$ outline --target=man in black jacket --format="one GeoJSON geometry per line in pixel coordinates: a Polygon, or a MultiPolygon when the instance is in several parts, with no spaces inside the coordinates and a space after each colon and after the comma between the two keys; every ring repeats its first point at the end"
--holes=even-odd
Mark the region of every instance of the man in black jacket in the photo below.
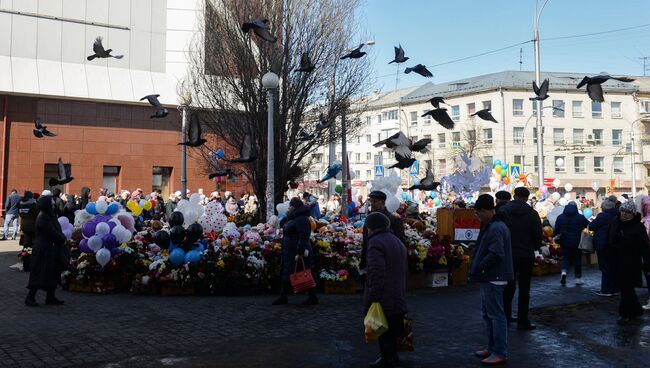
{"type": "Polygon", "coordinates": [[[507,216],[507,225],[510,230],[515,280],[509,281],[504,293],[504,310],[509,323],[517,321],[518,330],[531,330],[537,328],[528,319],[531,280],[534,263],[534,251],[540,248],[543,237],[540,217],[536,211],[526,203],[531,192],[524,187],[515,188],[514,200],[501,207],[501,212],[507,216]],[[519,285],[518,310],[518,319],[513,319],[512,314],[512,302],[516,288],[516,281],[519,285]]]}
{"type": "MultiPolygon", "coordinates": [[[[370,212],[380,212],[390,219],[390,229],[397,238],[405,245],[406,241],[403,224],[401,218],[391,213],[386,209],[385,204],[387,196],[384,192],[378,191],[373,191],[368,195],[368,199],[370,206],[370,212]]],[[[368,238],[368,228],[364,224],[363,231],[362,252],[359,266],[361,270],[364,270],[366,266],[367,246],[368,238]]]]}

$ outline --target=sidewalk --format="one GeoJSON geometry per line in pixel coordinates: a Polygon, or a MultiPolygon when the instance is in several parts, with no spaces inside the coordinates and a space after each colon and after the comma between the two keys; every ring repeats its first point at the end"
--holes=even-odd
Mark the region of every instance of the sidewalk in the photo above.
{"type": "MultiPolygon", "coordinates": [[[[23,305],[28,274],[7,268],[16,261],[16,253],[4,251],[0,258],[0,367],[52,366],[57,367],[311,367],[364,367],[378,356],[376,344],[364,344],[360,295],[344,296],[321,295],[321,305],[314,307],[300,307],[301,296],[291,297],[289,306],[270,307],[272,296],[246,297],[169,297],[116,295],[96,295],[60,292],[58,296],[66,301],[65,306],[28,308],[23,305]]],[[[644,324],[622,327],[615,325],[618,299],[601,299],[594,295],[599,277],[597,270],[590,268],[585,271],[586,285],[576,288],[570,279],[569,287],[561,287],[557,276],[534,279],[531,316],[539,327],[533,332],[520,332],[513,328],[509,330],[510,367],[644,367],[650,359],[650,329],[644,324]]],[[[478,291],[475,286],[409,292],[408,301],[414,324],[415,352],[402,355],[402,367],[480,367],[479,362],[471,353],[485,344],[478,291]]],[[[648,291],[638,290],[645,301],[648,291]]],[[[36,297],[40,303],[44,295],[36,297]]]]}

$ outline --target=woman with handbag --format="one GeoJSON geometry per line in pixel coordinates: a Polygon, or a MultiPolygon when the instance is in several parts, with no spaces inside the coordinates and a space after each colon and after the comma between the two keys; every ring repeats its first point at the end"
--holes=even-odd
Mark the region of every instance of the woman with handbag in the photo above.
{"type": "MultiPolygon", "coordinates": [[[[300,198],[296,197],[291,199],[286,218],[282,220],[283,234],[281,256],[281,296],[272,303],[274,305],[288,304],[288,295],[292,287],[290,280],[291,275],[301,270],[311,268],[312,264],[312,250],[310,240],[311,230],[311,226],[309,218],[310,211],[309,207],[304,204],[300,198]]],[[[308,292],[308,298],[301,304],[306,305],[315,305],[319,303],[314,288],[311,288],[308,292]]]]}
{"type": "Polygon", "coordinates": [[[38,201],[40,212],[36,220],[31,269],[28,285],[29,292],[25,301],[26,305],[32,307],[38,306],[35,297],[38,290],[43,290],[47,293],[45,304],[52,305],[59,305],[64,303],[60,300],[55,297],[55,290],[57,285],[60,281],[60,277],[62,269],[63,247],[65,244],[66,238],[62,231],[59,223],[55,214],[55,202],[52,196],[41,196],[38,201]]]}
{"type": "Polygon", "coordinates": [[[635,291],[635,287],[641,285],[641,270],[645,267],[644,273],[650,272],[650,247],[648,243],[648,236],[644,226],[640,221],[640,216],[637,212],[635,203],[631,200],[621,205],[619,217],[611,225],[609,229],[609,240],[605,248],[610,260],[611,272],[619,287],[621,295],[618,324],[625,325],[633,319],[641,316],[643,311],[635,291]]]}

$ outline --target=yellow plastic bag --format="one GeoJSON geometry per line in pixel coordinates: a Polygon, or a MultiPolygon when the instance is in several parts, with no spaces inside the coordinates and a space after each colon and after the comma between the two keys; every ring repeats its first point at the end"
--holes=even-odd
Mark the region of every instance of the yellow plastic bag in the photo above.
{"type": "Polygon", "coordinates": [[[380,303],[376,302],[372,303],[364,319],[365,333],[366,342],[376,341],[379,336],[380,336],[388,330],[388,323],[380,303]]]}

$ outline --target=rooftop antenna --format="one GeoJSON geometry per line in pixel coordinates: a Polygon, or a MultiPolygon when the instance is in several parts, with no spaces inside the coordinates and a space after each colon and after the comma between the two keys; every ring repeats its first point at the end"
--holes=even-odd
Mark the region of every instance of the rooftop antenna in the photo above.
{"type": "Polygon", "coordinates": [[[519,71],[522,71],[523,57],[523,48],[520,48],[519,57],[520,55],[519,62],[520,66],[519,71]]]}
{"type": "Polygon", "coordinates": [[[640,57],[639,59],[643,60],[643,76],[647,76],[647,72],[650,68],[650,66],[647,65],[647,61],[650,57],[646,56],[642,56],[644,57],[640,57]]]}

